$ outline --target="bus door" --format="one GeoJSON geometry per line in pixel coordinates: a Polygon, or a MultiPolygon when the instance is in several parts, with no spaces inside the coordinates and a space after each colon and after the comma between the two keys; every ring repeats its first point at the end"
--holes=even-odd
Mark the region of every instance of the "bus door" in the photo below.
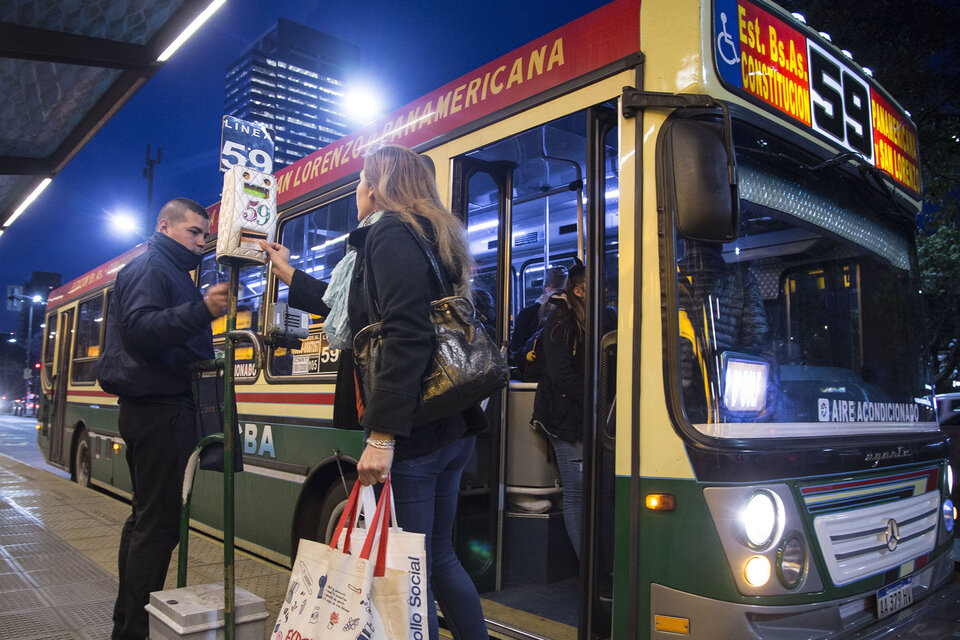
{"type": "Polygon", "coordinates": [[[51,428],[49,448],[49,461],[55,464],[64,465],[65,459],[63,437],[64,433],[67,396],[69,381],[69,368],[73,345],[73,322],[75,310],[71,309],[60,314],[59,319],[57,356],[52,379],[52,399],[51,428]]]}
{"type": "MultiPolygon", "coordinates": [[[[474,301],[487,329],[498,344],[506,343],[507,320],[502,302],[508,289],[504,272],[499,268],[498,247],[502,246],[500,221],[511,217],[512,164],[489,162],[473,158],[462,157],[455,159],[452,195],[453,210],[468,228],[471,251],[476,262],[472,284],[474,301]],[[471,228],[483,235],[476,245],[471,228]]],[[[502,394],[498,394],[486,402],[485,413],[491,428],[478,435],[475,453],[463,475],[458,515],[457,554],[480,592],[498,590],[502,581],[501,570],[503,487],[500,470],[503,466],[502,394]]]]}
{"type": "MultiPolygon", "coordinates": [[[[520,312],[543,302],[548,270],[572,267],[578,259],[587,263],[586,327],[583,454],[567,466],[581,471],[582,499],[576,499],[576,487],[566,496],[577,504],[564,506],[564,488],[552,438],[530,425],[539,379],[528,377],[523,353],[511,353],[511,377],[504,406],[493,421],[496,437],[478,444],[478,455],[496,462],[499,505],[487,525],[496,528],[499,545],[492,548],[491,558],[497,563],[495,584],[477,583],[486,608],[512,627],[530,630],[537,624],[537,634],[554,638],[588,637],[607,628],[598,597],[609,595],[610,561],[600,568],[602,546],[607,544],[612,558],[612,539],[600,534],[605,529],[612,532],[612,510],[603,508],[601,498],[612,483],[612,451],[595,443],[597,424],[605,425],[611,398],[598,402],[598,366],[602,337],[615,329],[618,206],[616,113],[612,106],[603,105],[565,116],[454,159],[453,207],[467,225],[470,250],[476,263],[474,283],[475,297],[494,299],[498,337],[504,344],[514,337],[520,312]],[[581,544],[577,550],[571,542],[564,514],[580,514],[581,544]],[[553,625],[549,630],[539,625],[544,617],[553,625]],[[611,475],[610,482],[599,482],[603,471],[611,475]]],[[[604,387],[612,386],[613,368],[604,387]]]]}

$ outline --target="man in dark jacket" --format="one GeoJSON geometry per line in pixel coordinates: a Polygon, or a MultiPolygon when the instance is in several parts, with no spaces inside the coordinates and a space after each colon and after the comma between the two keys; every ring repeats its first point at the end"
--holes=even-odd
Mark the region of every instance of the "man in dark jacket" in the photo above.
{"type": "Polygon", "coordinates": [[[211,320],[223,315],[227,300],[227,284],[208,287],[205,297],[195,285],[190,272],[198,267],[209,230],[209,218],[203,207],[188,198],[176,198],[161,208],[155,233],[148,241],[148,250],[127,264],[118,274],[107,313],[104,352],[97,366],[97,378],[105,391],[119,396],[119,431],[124,440],[133,489],[132,512],[122,530],[119,553],[119,591],[113,615],[113,640],[142,640],[148,635],[148,616],[144,609],[152,591],[162,590],[172,552],[178,543],[180,496],[186,462],[197,440],[189,363],[213,358],[211,320]]]}

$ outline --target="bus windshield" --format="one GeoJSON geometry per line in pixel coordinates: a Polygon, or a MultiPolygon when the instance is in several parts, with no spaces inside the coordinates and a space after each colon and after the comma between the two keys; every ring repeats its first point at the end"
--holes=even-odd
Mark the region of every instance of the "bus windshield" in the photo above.
{"type": "Polygon", "coordinates": [[[936,426],[923,350],[919,287],[911,226],[882,211],[889,203],[879,196],[875,200],[831,163],[815,168],[774,160],[785,156],[758,147],[740,153],[740,232],[737,240],[723,245],[676,238],[678,394],[688,421],[704,435],[729,438],[794,437],[933,430],[936,426]]]}

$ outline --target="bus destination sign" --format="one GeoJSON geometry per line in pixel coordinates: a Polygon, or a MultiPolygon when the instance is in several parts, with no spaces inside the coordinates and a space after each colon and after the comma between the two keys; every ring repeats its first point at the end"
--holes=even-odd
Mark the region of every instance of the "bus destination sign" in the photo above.
{"type": "Polygon", "coordinates": [[[897,182],[916,194],[920,192],[919,162],[916,131],[904,113],[891,105],[851,60],[845,60],[772,13],[746,0],[716,0],[714,4],[714,57],[721,79],[734,90],[764,103],[786,117],[811,129],[843,148],[861,155],[868,162],[892,176],[897,182]]]}

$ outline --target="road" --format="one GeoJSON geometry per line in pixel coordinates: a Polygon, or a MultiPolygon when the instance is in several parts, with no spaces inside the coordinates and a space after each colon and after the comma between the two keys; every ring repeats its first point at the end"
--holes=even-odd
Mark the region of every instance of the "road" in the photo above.
{"type": "Polygon", "coordinates": [[[36,419],[31,417],[16,417],[9,414],[0,414],[0,453],[36,468],[41,469],[62,477],[69,478],[69,474],[46,463],[37,445],[36,419]]]}

